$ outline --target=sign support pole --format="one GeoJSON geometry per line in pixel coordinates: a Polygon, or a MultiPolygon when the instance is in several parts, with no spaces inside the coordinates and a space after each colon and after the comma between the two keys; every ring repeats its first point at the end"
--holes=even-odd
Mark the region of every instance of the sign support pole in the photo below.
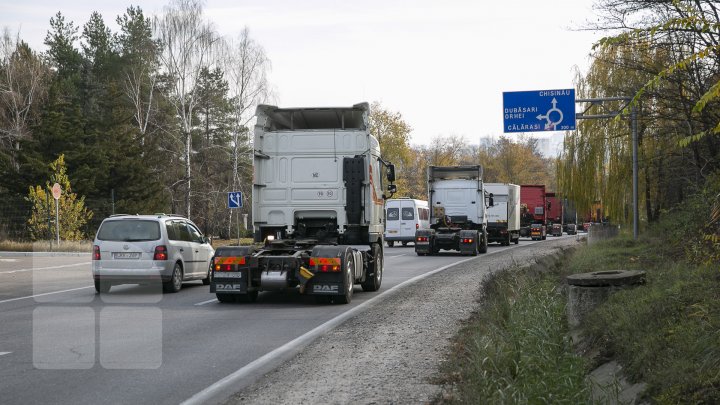
{"type": "Polygon", "coordinates": [[[59,247],[60,242],[59,229],[59,200],[57,199],[55,199],[56,204],[56,234],[57,244],[59,247]]]}

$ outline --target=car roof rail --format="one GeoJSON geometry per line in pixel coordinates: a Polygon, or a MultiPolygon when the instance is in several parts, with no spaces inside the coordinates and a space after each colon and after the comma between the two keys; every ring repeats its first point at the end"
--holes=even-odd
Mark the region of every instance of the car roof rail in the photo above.
{"type": "Polygon", "coordinates": [[[126,216],[130,214],[112,214],[108,217],[111,217],[126,216]]]}

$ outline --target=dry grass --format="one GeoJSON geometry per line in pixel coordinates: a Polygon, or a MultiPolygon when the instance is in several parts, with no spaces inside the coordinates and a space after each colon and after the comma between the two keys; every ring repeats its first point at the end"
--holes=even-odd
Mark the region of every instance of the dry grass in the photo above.
{"type": "Polygon", "coordinates": [[[6,241],[0,241],[0,251],[27,252],[43,252],[47,251],[64,252],[92,252],[92,241],[61,241],[59,247],[55,241],[52,241],[52,245],[49,241],[27,242],[21,242],[5,240],[6,241]]]}

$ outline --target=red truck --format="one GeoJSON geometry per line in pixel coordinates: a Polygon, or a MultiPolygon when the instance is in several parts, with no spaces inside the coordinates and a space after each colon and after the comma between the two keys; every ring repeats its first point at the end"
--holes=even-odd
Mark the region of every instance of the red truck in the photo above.
{"type": "Polygon", "coordinates": [[[545,185],[521,185],[521,194],[520,198],[521,206],[521,222],[520,235],[526,237],[545,240],[547,231],[545,227],[547,220],[547,202],[546,198],[545,185]],[[532,224],[541,224],[540,236],[531,235],[530,229],[532,224]]]}
{"type": "Polygon", "coordinates": [[[552,231],[554,224],[562,225],[562,205],[559,199],[554,192],[547,192],[546,195],[547,217],[547,223],[546,224],[547,232],[555,236],[557,233],[552,231]]]}

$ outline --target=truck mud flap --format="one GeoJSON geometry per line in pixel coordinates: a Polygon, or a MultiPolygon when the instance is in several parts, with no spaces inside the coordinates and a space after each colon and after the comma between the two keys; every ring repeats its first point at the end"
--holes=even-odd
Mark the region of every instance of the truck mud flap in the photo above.
{"type": "Polygon", "coordinates": [[[461,254],[477,255],[478,251],[479,241],[480,234],[476,231],[470,230],[463,230],[458,233],[459,240],[458,244],[459,250],[461,254]]]}
{"type": "Polygon", "coordinates": [[[432,249],[433,233],[431,230],[417,230],[415,235],[414,244],[415,252],[419,254],[428,254],[432,253],[432,249]]]}
{"type": "Polygon", "coordinates": [[[248,270],[246,269],[238,272],[229,272],[225,274],[221,272],[214,272],[212,280],[210,284],[210,293],[246,294],[248,291],[248,270]]]}

